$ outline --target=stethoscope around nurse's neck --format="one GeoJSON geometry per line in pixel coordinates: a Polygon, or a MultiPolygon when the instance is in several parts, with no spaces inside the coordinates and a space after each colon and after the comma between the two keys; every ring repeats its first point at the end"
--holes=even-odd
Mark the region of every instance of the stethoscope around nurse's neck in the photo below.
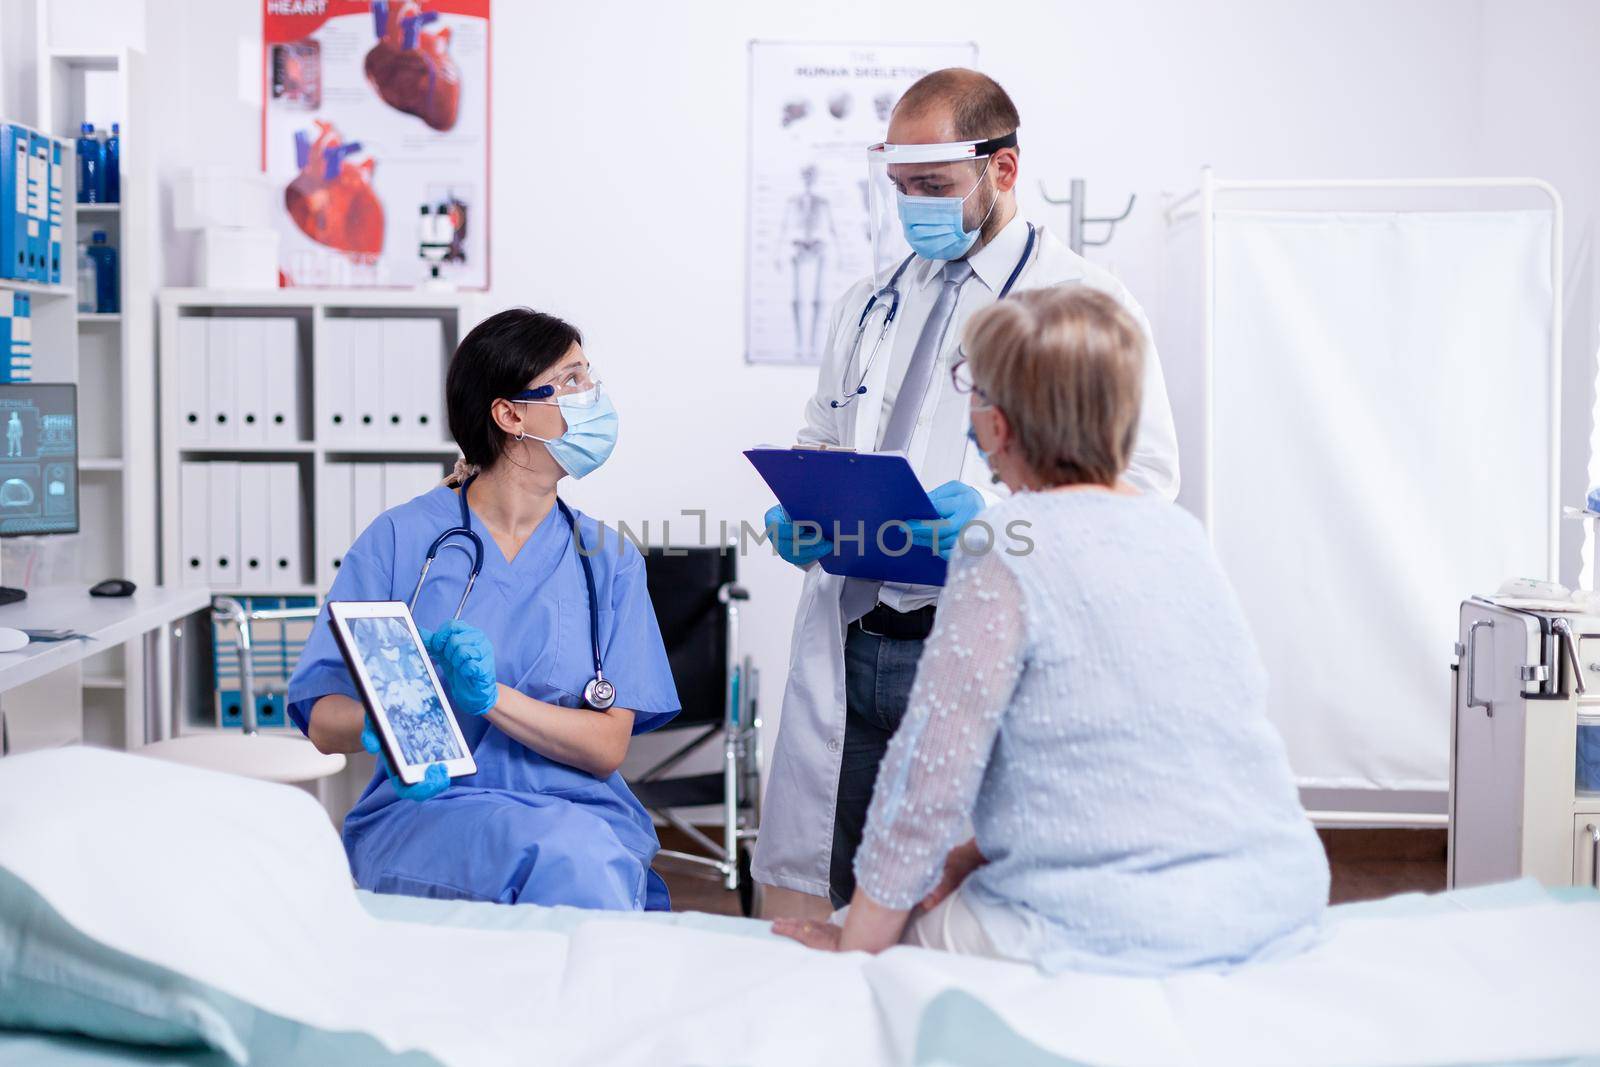
{"type": "MultiPolygon", "coordinates": [[[[913,252],[905,258],[886,283],[869,297],[859,317],[850,357],[845,363],[841,381],[844,391],[839,399],[830,401],[830,408],[839,409],[848,406],[868,392],[866,382],[879,355],[879,351],[897,316],[901,300],[899,280],[917,257],[913,252]],[[862,342],[873,314],[882,311],[882,319],[873,346],[864,364],[860,360],[862,342]],[[851,365],[860,365],[860,374],[853,389],[848,387],[851,365]]],[[[1036,242],[1036,229],[1030,221],[1027,225],[1027,239],[1022,253],[996,298],[997,303],[1007,297],[1031,258],[1036,242]]]]}
{"type": "MultiPolygon", "coordinates": [[[[452,617],[458,620],[483,567],[485,550],[481,536],[471,528],[468,492],[478,474],[473,474],[464,481],[459,490],[460,523],[441,532],[429,546],[408,606],[413,611],[432,564],[442,548],[452,547],[470,555],[472,563],[462,596],[452,617]]],[[[575,551],[583,572],[588,600],[591,646],[595,675],[585,684],[582,695],[585,704],[596,710],[607,710],[615,704],[616,692],[614,684],[604,677],[599,634],[599,606],[591,562],[583,546],[576,516],[558,496],[556,504],[569,526],[575,551]]]]}

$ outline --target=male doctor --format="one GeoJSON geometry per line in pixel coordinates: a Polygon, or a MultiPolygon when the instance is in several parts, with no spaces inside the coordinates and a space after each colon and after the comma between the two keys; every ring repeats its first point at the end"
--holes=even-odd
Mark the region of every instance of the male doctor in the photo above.
{"type": "MultiPolygon", "coordinates": [[[[1017,214],[1015,190],[1019,178],[1018,111],[1000,84],[973,70],[951,68],[930,73],[907,90],[892,112],[887,141],[868,150],[871,189],[896,214],[908,248],[878,249],[879,271],[851,287],[834,308],[816,392],[807,405],[799,443],[905,453],[947,525],[934,528],[946,556],[960,527],[1001,494],[968,432],[968,399],[954,390],[949,371],[966,318],[1012,291],[1078,283],[1106,291],[1129,309],[1149,336],[1145,315],[1117,280],[1017,214]],[[889,287],[898,293],[898,308],[884,331],[889,287]],[[863,310],[876,292],[879,303],[861,331],[863,310]]],[[[906,707],[924,640],[932,630],[940,589],[829,576],[816,562],[833,548],[810,531],[800,532],[779,506],[765,518],[782,557],[807,571],[792,638],[791,665],[754,865],[768,917],[818,918],[847,903],[854,889],[853,858],[860,842],[878,767],[906,707]]],[[[1175,434],[1160,366],[1152,344],[1146,352],[1143,404],[1138,439],[1126,479],[1144,491],[1174,499],[1179,482],[1175,434]]]]}

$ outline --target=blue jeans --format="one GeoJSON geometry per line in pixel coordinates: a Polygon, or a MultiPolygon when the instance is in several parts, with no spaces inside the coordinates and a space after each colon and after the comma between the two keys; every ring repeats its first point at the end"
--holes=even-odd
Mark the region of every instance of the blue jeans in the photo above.
{"type": "Polygon", "coordinates": [[[905,714],[924,641],[880,637],[851,626],[845,642],[846,692],[846,720],[830,867],[830,897],[835,909],[848,903],[856,887],[852,861],[860,844],[878,770],[891,738],[905,714]]]}

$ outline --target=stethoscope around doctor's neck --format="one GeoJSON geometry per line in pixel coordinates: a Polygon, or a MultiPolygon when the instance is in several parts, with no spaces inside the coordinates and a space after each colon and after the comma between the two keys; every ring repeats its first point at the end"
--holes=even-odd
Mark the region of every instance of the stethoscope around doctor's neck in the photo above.
{"type": "MultiPolygon", "coordinates": [[[[870,296],[859,317],[850,358],[845,363],[841,383],[845,390],[840,398],[829,402],[833,409],[846,407],[868,392],[866,382],[884,341],[897,316],[901,298],[898,284],[902,276],[917,256],[912,252],[897,268],[887,283],[870,296]],[[863,364],[860,359],[862,342],[873,315],[881,310],[882,320],[871,351],[863,364]],[[860,373],[854,388],[848,386],[851,364],[860,364],[860,373]]],[[[1029,222],[1025,249],[996,297],[997,302],[1006,298],[1028,263],[1036,244],[1036,228],[1029,222]]]]}
{"type": "MultiPolygon", "coordinates": [[[[452,547],[470,555],[472,563],[462,596],[452,618],[459,619],[466,602],[483,567],[485,550],[482,539],[471,527],[467,490],[476,479],[475,474],[466,479],[459,489],[460,523],[441,532],[429,546],[408,606],[413,611],[427,575],[441,548],[452,547]]],[[[576,518],[564,501],[557,497],[556,504],[569,525],[574,547],[583,571],[588,598],[590,633],[594,675],[584,686],[582,697],[587,706],[596,710],[607,710],[616,703],[615,684],[604,678],[599,635],[599,609],[595,582],[591,563],[583,547],[576,518]]]]}

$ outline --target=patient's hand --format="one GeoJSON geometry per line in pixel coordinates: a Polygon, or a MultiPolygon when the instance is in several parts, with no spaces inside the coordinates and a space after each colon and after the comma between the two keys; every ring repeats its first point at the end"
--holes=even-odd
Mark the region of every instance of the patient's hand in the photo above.
{"type": "Polygon", "coordinates": [[[858,886],[844,915],[844,927],[820,920],[781,919],[774,922],[772,928],[775,933],[795,940],[813,949],[834,952],[862,951],[875,954],[897,944],[904,933],[910,912],[886,907],[873,900],[858,886]]]}
{"type": "Polygon", "coordinates": [[[772,929],[775,934],[796,940],[810,948],[833,952],[839,951],[842,928],[829,922],[820,920],[778,919],[773,922],[772,929]]]}
{"type": "Polygon", "coordinates": [[[977,847],[974,838],[952,849],[946,858],[943,874],[940,881],[928,895],[913,909],[913,914],[921,914],[937,906],[959,887],[969,874],[987,862],[977,847]]]}

